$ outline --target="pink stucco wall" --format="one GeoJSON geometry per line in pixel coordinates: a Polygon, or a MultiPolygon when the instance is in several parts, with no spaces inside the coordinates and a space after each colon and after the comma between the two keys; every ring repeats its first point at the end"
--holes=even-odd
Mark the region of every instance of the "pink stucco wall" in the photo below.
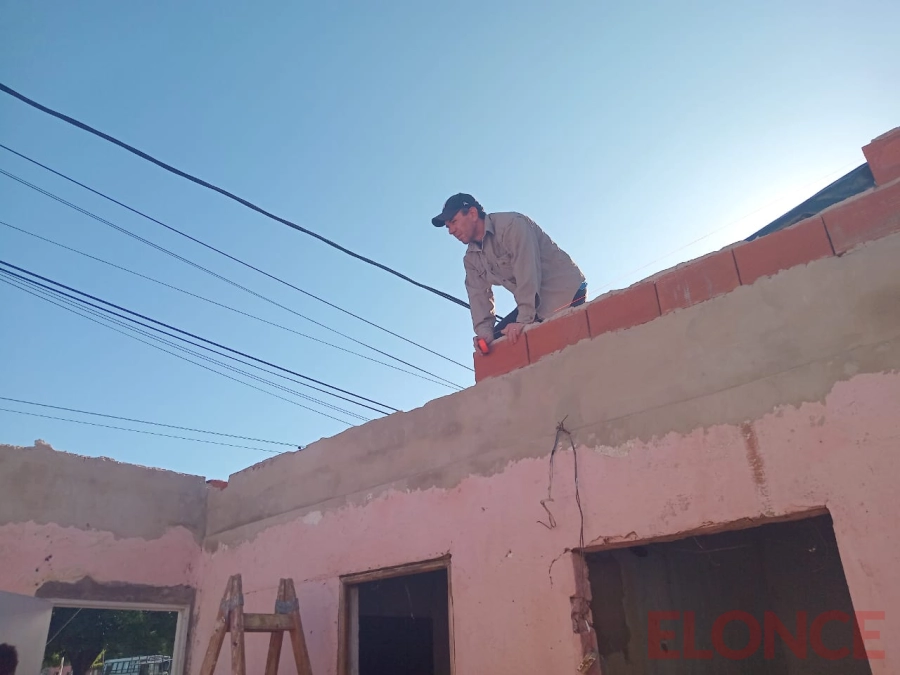
{"type": "MultiPolygon", "coordinates": [[[[0,449],[0,589],[31,594],[49,582],[94,581],[197,588],[188,672],[198,672],[226,581],[231,574],[242,574],[247,611],[270,612],[280,576],[295,580],[315,674],[336,673],[340,576],[449,555],[455,673],[575,673],[589,641],[574,629],[572,596],[585,597],[585,584],[577,576],[580,519],[573,488],[574,455],[564,435],[556,453],[552,508],[558,528],[543,528],[551,444],[561,419],[576,443],[586,551],[830,513],[854,610],[884,612],[885,618],[866,627],[881,634],[866,647],[887,653],[870,664],[874,675],[900,673],[900,537],[896,524],[900,456],[900,184],[897,180],[825,213],[831,255],[794,258],[690,306],[672,306],[644,322],[607,330],[519,364],[510,372],[495,372],[470,389],[353,429],[294,453],[282,454],[231,476],[226,486],[208,487],[202,479],[57,453],[45,446],[0,449]]],[[[248,635],[248,669],[257,673],[265,659],[265,637],[248,635]]],[[[290,651],[285,649],[281,672],[290,673],[290,651]]],[[[225,654],[217,672],[229,672],[225,654]]],[[[591,617],[577,614],[579,629],[591,617]]]]}
{"type": "MultiPolygon", "coordinates": [[[[288,523],[270,527],[238,545],[206,554],[199,575],[203,589],[195,650],[204,645],[228,575],[242,572],[249,611],[271,611],[275,579],[292,576],[297,583],[314,672],[325,675],[336,671],[339,575],[450,554],[456,673],[572,673],[581,660],[571,626],[569,597],[575,593],[573,566],[566,549],[578,543],[579,516],[574,500],[572,451],[561,447],[556,461],[552,508],[559,526],[551,532],[536,522],[546,516],[539,503],[547,489],[547,458],[516,460],[492,477],[471,476],[453,488],[385,493],[363,505],[351,505],[324,513],[313,511],[288,523]]],[[[886,620],[869,624],[882,638],[866,642],[869,649],[887,649],[887,660],[872,662],[873,674],[898,673],[900,656],[891,646],[900,643],[900,551],[896,525],[896,482],[900,474],[900,415],[900,374],[861,375],[836,385],[824,402],[781,407],[747,425],[721,425],[610,449],[578,444],[580,485],[588,546],[624,540],[646,540],[724,527],[749,525],[744,519],[766,520],[826,508],[831,512],[855,609],[886,611],[886,620]],[[750,429],[757,439],[758,451],[747,446],[750,429]]],[[[248,662],[264,663],[266,642],[259,637],[248,645],[248,662]]]]}
{"type": "MultiPolygon", "coordinates": [[[[866,625],[881,634],[866,647],[888,653],[870,665],[876,675],[900,671],[900,542],[896,533],[896,486],[900,477],[900,302],[900,236],[894,235],[846,253],[783,271],[704,303],[668,314],[645,324],[578,343],[540,361],[414,411],[375,422],[291,454],[280,456],[232,476],[227,487],[210,495],[204,553],[196,578],[200,591],[192,668],[196,671],[228,575],[242,573],[250,611],[270,611],[278,577],[292,577],[296,581],[315,673],[336,673],[340,576],[450,555],[454,653],[457,673],[574,672],[585,654],[583,636],[573,632],[571,597],[585,592],[575,580],[580,517],[574,499],[573,454],[562,439],[556,460],[552,508],[559,527],[543,528],[549,454],[557,423],[564,418],[576,442],[587,549],[660,540],[830,512],[855,610],[885,612],[885,620],[866,625]]],[[[262,664],[266,642],[259,638],[249,645],[248,660],[262,664]]]]}
{"type": "MultiPolygon", "coordinates": [[[[455,673],[573,672],[584,656],[584,636],[573,631],[571,597],[586,592],[575,576],[580,517],[574,499],[573,454],[563,437],[556,458],[552,506],[558,528],[543,528],[549,457],[557,423],[564,418],[576,444],[587,550],[666,539],[830,512],[855,610],[885,612],[885,620],[867,625],[881,634],[866,647],[886,650],[886,659],[871,662],[874,675],[900,672],[900,542],[896,526],[895,488],[900,478],[900,273],[900,236],[893,235],[851,251],[781,272],[699,305],[667,314],[648,323],[581,342],[530,365],[414,410],[364,425],[295,453],[283,454],[233,475],[225,488],[207,486],[203,479],[58,453],[44,446],[0,449],[5,490],[0,501],[0,589],[29,594],[51,582],[129,583],[162,588],[187,584],[197,589],[188,672],[197,673],[227,576],[242,573],[248,611],[271,611],[279,577],[294,578],[315,673],[336,673],[340,576],[449,555],[455,673]]],[[[255,669],[265,661],[265,637],[250,635],[247,662],[255,669]]],[[[290,672],[289,649],[280,672],[290,672]]],[[[227,673],[227,653],[217,671],[227,673]]]]}
{"type": "Polygon", "coordinates": [[[28,522],[0,526],[0,559],[2,563],[2,590],[31,596],[46,581],[76,582],[87,576],[98,582],[128,582],[159,586],[175,586],[190,583],[194,566],[199,554],[199,547],[192,534],[185,528],[173,528],[158,538],[148,540],[141,538],[117,538],[113,533],[47,524],[28,522]]]}
{"type": "Polygon", "coordinates": [[[156,589],[179,589],[179,604],[188,604],[194,568],[199,559],[205,524],[207,486],[203,478],[121,463],[107,458],[92,458],[61,452],[40,441],[31,447],[0,446],[0,591],[51,598],[126,601],[141,594],[152,601],[156,589]]]}

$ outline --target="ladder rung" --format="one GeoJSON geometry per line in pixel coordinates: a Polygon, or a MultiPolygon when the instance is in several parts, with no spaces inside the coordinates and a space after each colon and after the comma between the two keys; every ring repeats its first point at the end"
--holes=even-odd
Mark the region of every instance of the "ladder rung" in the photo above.
{"type": "Polygon", "coordinates": [[[285,631],[289,630],[294,626],[291,617],[285,614],[272,614],[244,613],[243,621],[244,623],[244,631],[248,633],[259,632],[266,632],[285,631]]]}

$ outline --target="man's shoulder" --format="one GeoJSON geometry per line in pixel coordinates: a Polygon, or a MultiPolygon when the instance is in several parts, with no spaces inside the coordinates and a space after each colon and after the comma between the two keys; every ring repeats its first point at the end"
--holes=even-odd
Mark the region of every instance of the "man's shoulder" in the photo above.
{"type": "Polygon", "coordinates": [[[534,226],[536,225],[532,219],[526,215],[519,212],[507,211],[509,212],[499,212],[488,214],[493,224],[495,234],[501,235],[507,231],[525,225],[534,226]]]}
{"type": "Polygon", "coordinates": [[[505,212],[495,212],[488,214],[495,223],[499,222],[508,223],[518,219],[531,220],[527,216],[519,212],[509,211],[505,212]]]}

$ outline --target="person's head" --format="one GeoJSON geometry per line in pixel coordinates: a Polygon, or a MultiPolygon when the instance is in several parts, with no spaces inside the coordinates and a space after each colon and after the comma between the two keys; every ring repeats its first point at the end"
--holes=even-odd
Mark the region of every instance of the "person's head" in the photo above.
{"type": "Polygon", "coordinates": [[[18,656],[16,648],[13,646],[5,643],[0,645],[0,675],[15,675],[18,664],[18,656]]]}
{"type": "Polygon", "coordinates": [[[450,234],[465,244],[482,240],[484,233],[484,226],[485,212],[480,203],[468,194],[461,193],[452,196],[447,200],[441,213],[431,220],[434,227],[446,227],[450,234]]]}

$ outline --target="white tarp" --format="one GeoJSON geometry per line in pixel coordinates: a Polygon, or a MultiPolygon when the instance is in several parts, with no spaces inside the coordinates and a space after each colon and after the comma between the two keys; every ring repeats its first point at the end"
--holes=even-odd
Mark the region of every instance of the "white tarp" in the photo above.
{"type": "Polygon", "coordinates": [[[51,602],[33,597],[0,591],[0,643],[7,643],[17,648],[19,664],[15,675],[36,675],[40,674],[49,628],[53,606],[51,602]]]}

